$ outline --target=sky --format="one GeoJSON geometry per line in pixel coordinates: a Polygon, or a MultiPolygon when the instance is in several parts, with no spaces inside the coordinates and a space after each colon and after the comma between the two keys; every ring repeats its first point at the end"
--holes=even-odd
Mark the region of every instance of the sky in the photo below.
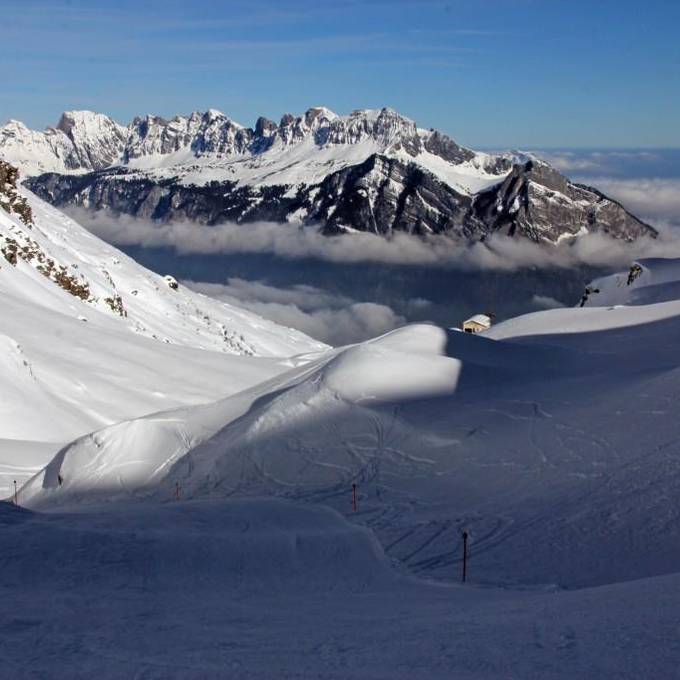
{"type": "Polygon", "coordinates": [[[680,147],[680,43],[677,39],[680,5],[676,0],[441,0],[268,0],[232,1],[184,0],[96,2],[92,0],[0,0],[0,122],[14,117],[37,129],[56,124],[62,110],[89,109],[104,112],[123,123],[147,113],[169,116],[214,107],[250,127],[260,114],[278,120],[284,112],[301,113],[311,106],[324,105],[343,115],[357,108],[393,107],[425,127],[435,127],[473,148],[592,147],[605,148],[680,147]]]}

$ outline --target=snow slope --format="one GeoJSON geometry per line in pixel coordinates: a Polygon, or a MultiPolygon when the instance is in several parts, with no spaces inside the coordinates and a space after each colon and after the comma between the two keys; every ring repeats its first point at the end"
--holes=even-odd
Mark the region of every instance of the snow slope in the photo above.
{"type": "Polygon", "coordinates": [[[188,409],[170,426],[167,414],[115,426],[70,444],[20,492],[24,505],[48,510],[90,502],[171,499],[178,483],[184,497],[279,496],[329,505],[349,514],[351,483],[358,484],[361,506],[356,519],[375,531],[388,554],[414,573],[448,580],[459,558],[461,529],[471,531],[476,580],[491,583],[585,586],[674,572],[680,559],[677,459],[680,428],[676,419],[680,302],[633,308],[551,310],[505,322],[482,336],[413,325],[367,343],[335,351],[216,404],[208,410],[188,409]],[[174,432],[199,432],[206,422],[213,433],[189,441],[174,432]]]}
{"type": "MultiPolygon", "coordinates": [[[[680,300],[662,301],[679,268],[673,261],[646,261],[633,289],[654,291],[652,304],[551,310],[511,319],[477,336],[427,325],[408,326],[365,343],[286,359],[230,355],[156,342],[115,326],[108,337],[112,354],[121,342],[132,357],[144,346],[162,349],[164,362],[219,358],[234,384],[223,398],[198,405],[185,404],[107,426],[62,446],[48,465],[19,490],[19,503],[41,513],[0,503],[2,600],[8,612],[0,626],[0,654],[14,677],[70,677],[233,678],[496,678],[500,677],[599,678],[676,677],[679,666],[680,462],[679,383],[680,300]],[[461,577],[462,531],[469,532],[468,586],[452,585],[461,577]],[[352,484],[356,484],[358,509],[352,509],[352,484]]],[[[5,372],[20,375],[30,354],[8,340],[4,346],[5,372]]],[[[43,307],[35,313],[60,335],[93,326],[63,314],[64,331],[43,307]]],[[[620,288],[615,277],[599,282],[603,296],[620,288]]],[[[152,373],[162,372],[149,353],[137,361],[152,373]]],[[[45,337],[27,320],[26,336],[45,337]]],[[[97,310],[112,326],[120,321],[97,310]]]]}
{"type": "Polygon", "coordinates": [[[24,480],[47,462],[62,443],[107,424],[180,405],[204,403],[239,391],[289,368],[292,356],[322,351],[325,346],[294,330],[280,327],[255,315],[195,293],[181,286],[173,290],[164,278],[149,271],[86,231],[71,219],[27,193],[33,221],[27,224],[16,214],[0,210],[0,441],[0,494],[7,494],[14,479],[24,480]]]}
{"type": "Polygon", "coordinates": [[[115,248],[107,244],[49,205],[29,193],[34,219],[34,226],[28,226],[12,215],[0,211],[0,246],[5,254],[12,241],[18,245],[19,255],[16,265],[2,264],[0,283],[5,294],[33,302],[83,321],[101,320],[102,315],[117,322],[117,327],[162,342],[243,355],[280,356],[324,349],[323,345],[292,329],[284,328],[246,311],[216,301],[182,287],[174,290],[164,278],[147,270],[115,248]],[[74,294],[76,287],[87,287],[82,295],[74,294]],[[29,253],[25,258],[20,255],[23,248],[29,253]],[[60,277],[66,280],[64,285],[55,280],[60,277]]]}
{"type": "Polygon", "coordinates": [[[427,170],[460,193],[468,195],[475,194],[500,182],[508,173],[495,173],[485,168],[487,154],[477,154],[469,161],[454,163],[423,150],[413,157],[401,149],[395,150],[381,139],[367,138],[355,143],[319,145],[314,136],[307,136],[294,144],[278,142],[261,155],[241,155],[223,158],[188,156],[185,150],[166,156],[146,156],[128,163],[129,167],[142,171],[156,179],[179,177],[182,184],[202,186],[214,181],[235,181],[242,185],[257,187],[282,185],[295,186],[320,184],[329,173],[363,163],[374,154],[386,154],[407,162],[413,162],[427,170]]]}

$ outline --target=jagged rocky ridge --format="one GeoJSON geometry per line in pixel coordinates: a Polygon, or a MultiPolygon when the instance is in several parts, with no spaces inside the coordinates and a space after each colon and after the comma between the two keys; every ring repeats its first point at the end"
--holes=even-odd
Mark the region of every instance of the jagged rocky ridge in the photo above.
{"type": "Polygon", "coordinates": [[[523,154],[483,154],[466,149],[438,131],[419,129],[414,122],[390,110],[361,110],[341,117],[324,108],[311,108],[302,116],[283,115],[279,123],[260,117],[253,128],[243,127],[216,110],[166,120],[155,116],[136,118],[127,128],[98,113],[72,112],[63,114],[57,128],[36,134],[13,120],[0,130],[0,155],[19,163],[30,176],[27,184],[34,192],[59,207],[77,206],[161,221],[192,220],[204,223],[269,221],[319,225],[329,235],[355,230],[388,235],[394,231],[418,234],[446,233],[473,240],[498,232],[546,242],[594,230],[627,240],[656,235],[655,230],[594,189],[573,183],[546,163],[523,154]]]}

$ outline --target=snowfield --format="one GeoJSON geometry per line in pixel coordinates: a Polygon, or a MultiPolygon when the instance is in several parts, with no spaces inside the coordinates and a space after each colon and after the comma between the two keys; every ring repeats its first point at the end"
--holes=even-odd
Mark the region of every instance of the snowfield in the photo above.
{"type": "Polygon", "coordinates": [[[65,515],[38,515],[0,504],[3,620],[0,624],[0,654],[5,676],[22,680],[35,677],[116,679],[123,677],[194,680],[214,678],[270,680],[274,678],[372,679],[447,678],[669,678],[677,676],[680,579],[677,574],[573,591],[515,590],[454,585],[433,585],[398,573],[385,559],[371,534],[324,507],[271,499],[223,500],[117,506],[65,515]]]}
{"type": "Polygon", "coordinates": [[[592,315],[596,310],[554,310],[501,324],[488,334],[506,337],[504,341],[426,326],[410,326],[365,344],[337,350],[208,407],[191,408],[118,424],[79,439],[65,448],[20,491],[23,505],[42,510],[77,507],[84,503],[172,500],[178,484],[184,498],[227,496],[276,496],[326,504],[346,513],[351,483],[359,485],[360,521],[374,530],[389,554],[419,575],[448,579],[460,551],[460,531],[467,527],[474,539],[476,580],[491,583],[575,587],[649,576],[669,572],[680,558],[673,474],[679,430],[673,412],[680,317],[664,311],[655,322],[639,323],[631,307],[626,324],[620,319],[612,329],[550,333],[561,315],[567,328],[577,313],[592,315]],[[542,314],[546,326],[535,325],[542,314]]]}
{"type": "Polygon", "coordinates": [[[478,336],[419,323],[349,347],[327,348],[298,333],[166,283],[31,197],[36,218],[32,229],[0,213],[4,241],[23,231],[54,259],[77,270],[90,283],[90,298],[78,299],[29,261],[1,262],[0,445],[5,494],[16,475],[27,480],[18,491],[19,507],[0,503],[3,622],[0,655],[11,677],[276,678],[605,678],[676,677],[680,671],[680,504],[680,389],[680,301],[667,297],[680,278],[680,262],[647,259],[629,286],[626,272],[594,283],[605,306],[551,310],[509,320],[478,336]],[[460,584],[463,530],[470,534],[469,583],[460,584]],[[102,299],[120,294],[127,317],[102,299]],[[352,507],[352,484],[357,486],[357,510],[352,507]]]}

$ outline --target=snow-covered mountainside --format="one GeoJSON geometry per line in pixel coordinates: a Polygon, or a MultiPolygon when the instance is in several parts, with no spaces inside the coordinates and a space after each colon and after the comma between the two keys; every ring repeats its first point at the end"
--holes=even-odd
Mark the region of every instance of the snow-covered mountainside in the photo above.
{"type": "Polygon", "coordinates": [[[12,120],[0,130],[0,157],[19,166],[29,178],[29,188],[56,206],[75,205],[158,220],[189,219],[211,224],[223,221],[244,223],[265,220],[319,225],[328,233],[357,230],[388,234],[396,230],[419,234],[447,232],[471,240],[496,232],[522,235],[537,241],[552,241],[590,231],[601,231],[626,240],[655,235],[655,231],[596,190],[570,182],[546,163],[523,154],[494,155],[470,151],[438,131],[419,128],[414,122],[391,110],[358,110],[344,117],[318,106],[300,116],[284,115],[278,123],[260,117],[253,129],[241,126],[216,109],[166,120],[156,116],[137,117],[127,128],[98,113],[65,112],[57,126],[39,134],[12,120]]]}
{"type": "Polygon", "coordinates": [[[50,308],[87,321],[90,314],[103,314],[118,321],[121,328],[163,342],[244,355],[261,356],[281,356],[322,349],[323,345],[294,330],[280,327],[253,314],[221,303],[180,286],[171,274],[161,277],[145,269],[113,247],[106,244],[73,221],[34,196],[29,201],[16,190],[16,170],[0,161],[0,182],[4,182],[4,189],[0,188],[0,205],[6,208],[0,212],[0,251],[3,256],[3,292],[29,295],[43,304],[49,300],[50,308]]]}
{"type": "Polygon", "coordinates": [[[7,492],[9,478],[22,480],[47,462],[60,443],[108,424],[179,405],[207,402],[241,390],[285,370],[300,360],[288,357],[323,350],[325,346],[296,331],[276,325],[253,314],[199,295],[177,284],[171,276],[157,276],[96,237],[46,203],[16,187],[17,172],[14,168],[0,161],[0,489],[7,492]]]}
{"type": "Polygon", "coordinates": [[[0,657],[18,676],[213,678],[309,677],[517,677],[602,678],[674,677],[680,554],[680,424],[677,418],[680,327],[680,299],[667,299],[680,277],[679,261],[645,259],[625,273],[593,282],[608,306],[551,310],[511,319],[477,336],[427,325],[408,326],[367,342],[332,350],[238,310],[211,302],[146,271],[34,197],[15,189],[15,170],[0,165],[5,182],[0,202],[0,437],[0,494],[8,497],[19,480],[18,506],[0,502],[3,619],[0,657]],[[212,322],[185,321],[193,304],[239,332],[262,357],[230,345],[210,352],[212,322]],[[136,322],[153,329],[166,318],[168,342],[136,331],[136,322]],[[467,582],[460,585],[464,531],[468,537],[467,582]],[[144,298],[145,306],[125,303],[132,286],[144,298]]]}

